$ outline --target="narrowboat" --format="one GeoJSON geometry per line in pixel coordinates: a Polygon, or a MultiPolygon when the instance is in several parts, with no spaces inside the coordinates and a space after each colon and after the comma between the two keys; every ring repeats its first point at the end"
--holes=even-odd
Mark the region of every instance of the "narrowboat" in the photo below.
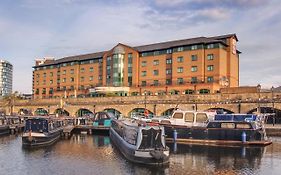
{"type": "Polygon", "coordinates": [[[165,128],[166,138],[167,141],[172,142],[194,144],[224,145],[229,145],[233,146],[242,145],[256,145],[265,146],[273,143],[267,138],[264,126],[263,116],[254,114],[217,114],[213,112],[201,112],[193,111],[175,110],[170,119],[152,119],[152,122],[157,122],[165,128]]]}
{"type": "Polygon", "coordinates": [[[120,120],[114,119],[113,118],[112,123],[110,130],[110,138],[112,141],[124,156],[126,158],[130,161],[137,163],[149,165],[163,165],[169,163],[169,149],[166,145],[165,140],[165,136],[164,127],[159,125],[155,126],[149,125],[144,122],[140,123],[136,120],[124,119],[120,120]]]}
{"type": "Polygon", "coordinates": [[[7,123],[7,121],[5,117],[4,116],[0,116],[0,135],[10,134],[8,133],[10,133],[9,126],[7,123]]]}
{"type": "Polygon", "coordinates": [[[108,130],[110,128],[112,119],[115,118],[113,114],[112,113],[104,112],[99,112],[95,113],[94,117],[90,119],[93,121],[93,125],[95,128],[96,129],[106,129],[108,130]]]}
{"type": "Polygon", "coordinates": [[[39,146],[45,146],[49,145],[53,143],[59,139],[63,130],[63,121],[58,119],[47,117],[39,116],[41,117],[31,117],[26,120],[25,125],[24,132],[22,136],[22,142],[23,146],[28,146],[32,147],[39,146]]]}

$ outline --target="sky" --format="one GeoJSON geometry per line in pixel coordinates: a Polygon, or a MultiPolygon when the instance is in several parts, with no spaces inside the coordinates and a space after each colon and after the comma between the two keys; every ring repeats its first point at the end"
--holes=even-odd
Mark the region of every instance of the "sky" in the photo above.
{"type": "Polygon", "coordinates": [[[0,0],[0,58],[12,63],[14,67],[13,78],[13,90],[23,93],[32,93],[32,67],[35,63],[35,59],[46,57],[62,58],[67,56],[91,53],[100,51],[109,50],[118,43],[136,46],[173,40],[204,36],[212,36],[236,33],[239,40],[237,47],[242,53],[240,57],[240,86],[255,86],[259,83],[264,88],[281,86],[281,49],[278,43],[281,38],[281,0],[276,0],[0,0]]]}

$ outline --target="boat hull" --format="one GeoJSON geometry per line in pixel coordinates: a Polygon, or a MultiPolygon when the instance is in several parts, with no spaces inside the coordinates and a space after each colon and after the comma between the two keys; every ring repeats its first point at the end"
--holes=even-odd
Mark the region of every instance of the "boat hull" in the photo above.
{"type": "Polygon", "coordinates": [[[22,137],[22,145],[25,147],[34,147],[47,146],[52,144],[56,142],[60,138],[62,131],[63,130],[59,130],[51,133],[42,134],[44,133],[24,133],[24,135],[22,137]]]}
{"type": "Polygon", "coordinates": [[[263,134],[262,130],[246,129],[224,129],[222,128],[218,129],[202,127],[192,127],[172,125],[164,125],[166,136],[166,142],[175,142],[185,144],[193,144],[216,145],[223,145],[228,146],[226,145],[233,146],[242,145],[265,146],[273,143],[269,140],[265,139],[265,135],[263,134]],[[243,131],[246,135],[244,141],[242,141],[242,137],[243,131]]]}
{"type": "Polygon", "coordinates": [[[116,146],[123,155],[126,158],[130,161],[136,163],[150,165],[163,165],[168,163],[169,161],[169,150],[164,151],[164,154],[160,154],[163,156],[160,158],[155,158],[155,155],[152,154],[156,153],[157,155],[157,152],[155,152],[152,150],[139,150],[134,146],[130,144],[129,144],[122,138],[120,136],[114,129],[110,128],[110,138],[115,146],[116,146]]]}
{"type": "Polygon", "coordinates": [[[10,131],[9,126],[0,126],[0,135],[5,135],[10,133],[10,131]]]}

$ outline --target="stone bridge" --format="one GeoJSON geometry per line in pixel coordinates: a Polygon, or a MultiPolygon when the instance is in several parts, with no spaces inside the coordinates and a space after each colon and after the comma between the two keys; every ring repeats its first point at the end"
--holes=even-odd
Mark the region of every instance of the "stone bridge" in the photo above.
{"type": "Polygon", "coordinates": [[[13,105],[8,106],[3,103],[0,108],[8,114],[13,113],[20,113],[23,109],[30,111],[33,115],[37,109],[42,109],[48,111],[49,114],[55,114],[60,109],[67,111],[70,116],[77,116],[79,110],[83,109],[92,112],[92,113],[109,109],[119,111],[122,115],[127,116],[135,109],[142,108],[142,109],[146,108],[152,113],[156,115],[162,115],[175,108],[193,110],[224,109],[225,111],[237,113],[250,113],[256,111],[259,109],[266,109],[266,111],[281,111],[281,93],[263,92],[265,93],[254,93],[232,94],[212,94],[182,95],[172,95],[150,96],[107,97],[81,98],[44,99],[24,100],[14,101],[13,105]]]}

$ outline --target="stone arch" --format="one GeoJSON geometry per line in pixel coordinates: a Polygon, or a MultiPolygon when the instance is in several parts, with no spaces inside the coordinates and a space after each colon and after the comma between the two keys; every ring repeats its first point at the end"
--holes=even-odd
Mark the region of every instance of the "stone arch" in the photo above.
{"type": "Polygon", "coordinates": [[[49,114],[49,112],[44,108],[38,108],[34,111],[34,115],[45,116],[49,114]]]}
{"type": "Polygon", "coordinates": [[[171,116],[173,112],[175,109],[176,108],[170,108],[161,113],[161,116],[171,116]]]}
{"type": "MultiPolygon", "coordinates": [[[[135,115],[144,115],[145,108],[135,108],[129,112],[128,115],[129,117],[135,115]]],[[[152,113],[151,111],[147,109],[149,113],[149,115],[153,115],[153,111],[152,113]]]]}
{"type": "Polygon", "coordinates": [[[18,112],[19,115],[32,115],[32,113],[30,109],[24,108],[20,108],[18,112]]]}
{"type": "Polygon", "coordinates": [[[61,108],[57,108],[54,112],[54,114],[58,115],[59,116],[68,116],[71,114],[66,110],[61,108]]]}
{"type": "Polygon", "coordinates": [[[123,114],[118,110],[117,110],[114,108],[108,108],[104,109],[105,112],[109,112],[114,114],[116,116],[120,116],[120,114],[123,114]]]}
{"type": "MultiPolygon", "coordinates": [[[[267,115],[266,116],[266,120],[265,122],[269,124],[277,123],[280,124],[281,122],[281,110],[276,108],[270,107],[260,107],[260,113],[265,114],[269,114],[267,115]],[[271,114],[273,115],[270,115],[271,114]]],[[[254,108],[250,110],[246,113],[249,114],[257,113],[258,109],[259,108],[254,108]]]]}
{"type": "Polygon", "coordinates": [[[232,111],[224,108],[214,107],[215,108],[210,108],[205,111],[215,111],[219,114],[225,113],[230,114],[235,113],[232,111]]]}
{"type": "Polygon", "coordinates": [[[75,114],[76,117],[80,117],[86,115],[91,115],[94,113],[88,109],[84,108],[80,108],[80,110],[79,108],[75,114]]]}

